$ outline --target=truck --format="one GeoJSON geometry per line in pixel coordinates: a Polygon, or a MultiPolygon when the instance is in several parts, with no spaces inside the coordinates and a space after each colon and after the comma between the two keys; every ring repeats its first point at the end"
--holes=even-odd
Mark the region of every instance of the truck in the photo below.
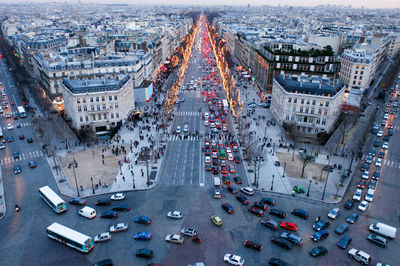
{"type": "Polygon", "coordinates": [[[389,238],[394,239],[396,238],[396,233],[397,229],[394,227],[387,225],[383,223],[378,222],[378,223],[369,225],[369,229],[370,231],[389,238]]]}

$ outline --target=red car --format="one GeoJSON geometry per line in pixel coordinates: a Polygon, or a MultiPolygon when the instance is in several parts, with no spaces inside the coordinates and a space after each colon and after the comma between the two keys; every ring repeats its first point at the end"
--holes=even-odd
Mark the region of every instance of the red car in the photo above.
{"type": "Polygon", "coordinates": [[[362,179],[362,181],[361,179],[358,185],[358,188],[364,189],[366,185],[366,180],[362,179]]]}
{"type": "Polygon", "coordinates": [[[262,217],[264,215],[264,211],[257,208],[253,206],[254,207],[250,207],[248,210],[249,212],[260,217],[262,217]]]}
{"type": "Polygon", "coordinates": [[[295,223],[287,222],[282,222],[280,226],[285,229],[292,231],[297,231],[297,225],[295,223]]]}
{"type": "Polygon", "coordinates": [[[242,184],[242,181],[240,177],[236,176],[235,178],[234,176],[234,181],[238,184],[242,184]]]}
{"type": "Polygon", "coordinates": [[[226,166],[223,166],[221,170],[221,173],[226,174],[228,173],[228,170],[226,166]]]}

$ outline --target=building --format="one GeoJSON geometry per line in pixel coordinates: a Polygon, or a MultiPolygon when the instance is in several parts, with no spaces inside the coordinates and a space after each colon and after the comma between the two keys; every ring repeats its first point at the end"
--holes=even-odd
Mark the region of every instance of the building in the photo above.
{"type": "Polygon", "coordinates": [[[274,116],[280,125],[286,124],[295,124],[297,131],[306,135],[315,137],[318,133],[322,132],[331,133],[340,114],[345,89],[342,81],[325,79],[315,76],[311,78],[305,76],[285,75],[279,75],[273,82],[271,111],[274,116]]]}
{"type": "Polygon", "coordinates": [[[78,130],[83,129],[93,129],[99,135],[105,135],[109,129],[123,123],[127,120],[128,116],[135,106],[134,99],[134,83],[130,75],[118,75],[113,78],[93,79],[79,80],[81,79],[64,79],[61,84],[65,110],[66,114],[72,121],[73,126],[78,130]]]}

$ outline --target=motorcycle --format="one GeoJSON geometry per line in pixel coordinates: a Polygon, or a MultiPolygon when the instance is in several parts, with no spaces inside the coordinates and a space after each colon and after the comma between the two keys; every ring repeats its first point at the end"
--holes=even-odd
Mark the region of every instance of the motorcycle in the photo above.
{"type": "Polygon", "coordinates": [[[20,209],[19,205],[15,205],[15,211],[18,212],[20,211],[20,209]]]}
{"type": "Polygon", "coordinates": [[[194,241],[194,242],[199,244],[203,241],[197,236],[193,237],[192,236],[192,241],[194,241]]]}

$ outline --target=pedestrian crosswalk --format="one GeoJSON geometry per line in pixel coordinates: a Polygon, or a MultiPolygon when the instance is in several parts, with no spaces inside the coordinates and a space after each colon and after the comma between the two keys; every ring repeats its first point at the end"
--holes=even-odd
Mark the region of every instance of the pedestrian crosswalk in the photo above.
{"type": "MultiPolygon", "coordinates": [[[[18,127],[17,123],[18,125],[19,123],[20,127],[30,126],[33,124],[30,122],[23,122],[21,123],[17,122],[15,123],[11,123],[13,126],[13,128],[18,128],[18,127]]],[[[4,126],[2,127],[3,131],[4,131],[8,130],[7,126],[4,126]]]]}
{"type": "Polygon", "coordinates": [[[174,113],[176,114],[174,115],[181,116],[200,116],[201,113],[200,112],[190,111],[179,111],[174,113]]]}
{"type": "Polygon", "coordinates": [[[38,150],[30,152],[19,154],[19,159],[14,159],[14,157],[13,156],[9,156],[4,158],[0,160],[0,165],[5,165],[17,162],[24,160],[28,160],[44,156],[44,154],[41,150],[38,150]]]}
{"type": "Polygon", "coordinates": [[[169,137],[169,141],[197,141],[200,139],[197,137],[193,136],[189,136],[185,137],[178,135],[173,135],[169,137]]]}
{"type": "MultiPolygon", "coordinates": [[[[400,162],[395,161],[391,160],[387,160],[385,159],[383,160],[382,161],[382,166],[385,166],[395,168],[399,168],[400,170],[400,162]]],[[[364,160],[362,161],[365,161],[368,155],[364,155],[362,159],[364,160]]],[[[375,164],[376,160],[374,157],[374,160],[372,164],[375,164]]]]}
{"type": "Polygon", "coordinates": [[[5,117],[5,114],[8,113],[12,116],[15,115],[19,115],[18,111],[8,112],[10,111],[5,110],[4,109],[2,113],[0,113],[0,117],[5,117]]]}

